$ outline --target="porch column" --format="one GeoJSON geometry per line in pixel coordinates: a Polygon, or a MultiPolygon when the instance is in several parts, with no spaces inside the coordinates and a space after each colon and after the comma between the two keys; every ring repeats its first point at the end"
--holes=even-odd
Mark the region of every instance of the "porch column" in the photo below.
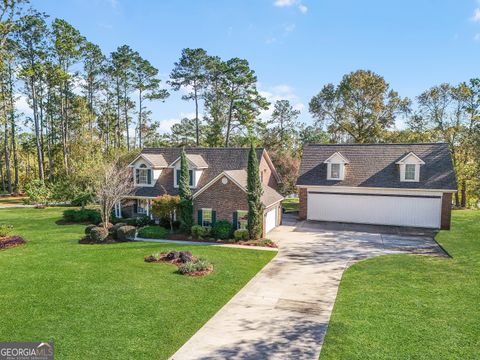
{"type": "Polygon", "coordinates": [[[149,216],[151,220],[152,218],[153,220],[153,217],[150,210],[151,206],[151,200],[149,199],[147,199],[147,216],[149,216]]]}
{"type": "Polygon", "coordinates": [[[122,218],[121,209],[121,203],[120,201],[115,204],[115,216],[118,218],[122,218]]]}

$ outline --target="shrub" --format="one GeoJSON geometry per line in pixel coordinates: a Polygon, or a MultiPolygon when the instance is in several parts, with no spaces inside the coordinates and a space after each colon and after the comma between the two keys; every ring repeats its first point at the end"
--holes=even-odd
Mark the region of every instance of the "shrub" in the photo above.
{"type": "Polygon", "coordinates": [[[189,261],[179,267],[178,271],[182,274],[189,274],[201,271],[207,271],[211,269],[212,265],[207,259],[203,258],[199,258],[194,261],[189,261]]]}
{"type": "Polygon", "coordinates": [[[90,238],[95,242],[100,243],[104,241],[105,241],[109,234],[107,230],[102,227],[95,227],[91,229],[90,234],[90,238]]]}
{"type": "Polygon", "coordinates": [[[136,229],[134,226],[126,225],[119,228],[118,229],[116,233],[117,239],[121,241],[126,241],[135,239],[136,229]]]}
{"type": "MultiPolygon", "coordinates": [[[[109,222],[109,224],[108,222],[106,227],[108,231],[109,230],[114,226],[113,224],[109,222]]],[[[100,227],[104,227],[104,223],[102,222],[97,225],[100,227]]]]}
{"type": "Polygon", "coordinates": [[[208,230],[202,226],[200,225],[193,225],[191,228],[191,234],[196,238],[202,238],[208,234],[208,230]]]}
{"type": "Polygon", "coordinates": [[[224,240],[230,238],[232,231],[232,226],[228,221],[224,220],[220,220],[215,223],[214,224],[211,231],[212,235],[216,238],[224,240]]]}
{"type": "Polygon", "coordinates": [[[262,239],[257,242],[257,246],[272,247],[277,247],[277,246],[272,240],[268,239],[262,239]]]}
{"type": "Polygon", "coordinates": [[[11,235],[13,231],[13,227],[12,225],[4,224],[0,224],[0,237],[6,237],[11,235]]]}
{"type": "Polygon", "coordinates": [[[112,226],[109,230],[110,234],[112,235],[114,239],[117,239],[117,232],[119,228],[124,226],[128,224],[124,223],[121,223],[119,222],[112,226]]]}
{"type": "Polygon", "coordinates": [[[135,225],[139,227],[143,227],[145,226],[154,224],[154,222],[147,216],[142,215],[144,216],[139,216],[135,218],[135,225]]]}
{"type": "Polygon", "coordinates": [[[168,230],[160,226],[156,225],[152,226],[148,226],[141,228],[138,232],[138,236],[144,238],[150,238],[163,239],[168,236],[169,232],[168,230]]]}
{"type": "Polygon", "coordinates": [[[47,205],[52,196],[52,192],[50,187],[43,181],[39,179],[35,179],[37,180],[33,180],[26,184],[25,189],[25,193],[28,198],[29,202],[33,204],[38,204],[47,205]]]}
{"type": "Polygon", "coordinates": [[[92,229],[98,226],[92,224],[90,225],[88,225],[85,229],[85,233],[86,235],[90,235],[92,229]]]}
{"type": "Polygon", "coordinates": [[[100,213],[94,209],[68,209],[63,212],[63,216],[66,221],[78,223],[84,222],[99,223],[101,219],[100,213]]]}
{"type": "Polygon", "coordinates": [[[236,229],[234,233],[234,239],[238,241],[241,240],[248,240],[249,238],[249,233],[247,229],[236,229]]]}

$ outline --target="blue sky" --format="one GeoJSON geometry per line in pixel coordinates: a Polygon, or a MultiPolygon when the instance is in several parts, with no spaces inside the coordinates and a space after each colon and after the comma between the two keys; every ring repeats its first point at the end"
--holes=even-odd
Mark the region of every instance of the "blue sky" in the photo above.
{"type": "MultiPolygon", "coordinates": [[[[414,97],[429,87],[444,82],[458,83],[480,75],[480,0],[427,0],[377,1],[292,0],[116,0],[31,0],[34,7],[47,13],[53,18],[63,18],[75,26],[91,41],[99,45],[106,54],[127,43],[158,68],[164,82],[184,47],[203,47],[209,53],[226,59],[234,57],[246,58],[258,76],[259,88],[270,101],[287,98],[302,112],[300,119],[308,123],[312,121],[308,111],[308,101],[328,82],[338,83],[344,74],[359,69],[370,69],[382,75],[401,96],[414,97]]],[[[173,93],[165,103],[152,105],[153,119],[161,122],[161,131],[168,131],[170,126],[184,116],[191,116],[194,103],[182,101],[179,93],[173,93]]]]}

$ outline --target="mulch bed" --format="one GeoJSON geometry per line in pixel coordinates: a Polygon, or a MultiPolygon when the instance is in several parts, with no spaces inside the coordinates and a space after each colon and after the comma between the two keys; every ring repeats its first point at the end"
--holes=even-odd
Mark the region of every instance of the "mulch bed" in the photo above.
{"type": "Polygon", "coordinates": [[[18,236],[10,236],[6,237],[0,237],[0,250],[19,246],[25,244],[26,242],[22,237],[18,236]]]}
{"type": "Polygon", "coordinates": [[[203,243],[210,243],[212,242],[220,244],[224,244],[252,246],[260,246],[274,248],[278,248],[277,244],[274,243],[270,244],[259,244],[260,240],[235,241],[231,240],[232,241],[210,238],[200,239],[180,233],[169,234],[169,235],[165,237],[167,240],[188,241],[203,243]]]}
{"type": "MultiPolygon", "coordinates": [[[[152,255],[146,256],[144,259],[145,262],[152,263],[168,263],[177,266],[177,268],[181,267],[186,261],[180,257],[172,259],[167,256],[173,252],[162,252],[160,258],[157,258],[152,255]]],[[[208,270],[198,271],[182,274],[188,276],[204,276],[209,274],[214,270],[212,265],[208,270]]],[[[196,257],[192,256],[190,252],[179,252],[181,253],[185,253],[189,259],[188,261],[194,261],[198,259],[196,257]]]]}
{"type": "Polygon", "coordinates": [[[85,237],[79,240],[79,244],[92,245],[99,245],[108,244],[123,243],[127,241],[122,241],[114,239],[110,237],[108,237],[105,241],[101,242],[96,242],[92,240],[92,239],[88,237],[85,237]]]}

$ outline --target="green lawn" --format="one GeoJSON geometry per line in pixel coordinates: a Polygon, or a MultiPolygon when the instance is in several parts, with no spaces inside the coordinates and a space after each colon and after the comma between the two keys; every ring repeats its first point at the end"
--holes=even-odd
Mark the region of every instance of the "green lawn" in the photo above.
{"type": "Polygon", "coordinates": [[[344,273],[321,356],[321,360],[336,359],[480,359],[480,211],[455,211],[453,215],[452,231],[441,231],[437,236],[437,240],[453,258],[449,259],[425,257],[412,255],[398,255],[386,256],[368,260],[355,264],[344,273]]]}
{"type": "Polygon", "coordinates": [[[299,199],[297,198],[288,198],[284,200],[283,199],[282,204],[283,208],[286,213],[294,212],[298,212],[299,210],[299,199]]]}
{"type": "Polygon", "coordinates": [[[0,341],[55,341],[56,359],[164,359],[171,355],[263,267],[274,256],[273,252],[201,246],[147,243],[124,243],[109,245],[80,245],[76,242],[83,235],[84,225],[56,225],[55,221],[59,219],[64,208],[34,209],[0,209],[0,222],[13,224],[19,233],[29,241],[26,246],[0,251],[0,302],[2,306],[0,321],[0,341]],[[172,249],[191,250],[195,255],[205,257],[215,265],[215,272],[204,278],[187,277],[177,274],[174,265],[145,263],[143,257],[153,253],[172,249]]]}

